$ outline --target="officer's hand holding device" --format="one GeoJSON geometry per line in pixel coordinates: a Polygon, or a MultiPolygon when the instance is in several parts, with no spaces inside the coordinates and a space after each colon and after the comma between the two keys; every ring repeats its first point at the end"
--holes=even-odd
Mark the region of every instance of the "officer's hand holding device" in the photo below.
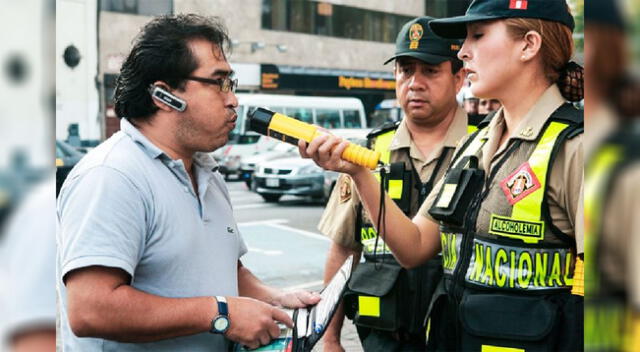
{"type": "MultiPolygon", "coordinates": [[[[263,108],[259,108],[249,114],[249,128],[254,131],[264,135],[272,137],[291,144],[297,145],[299,140],[303,140],[308,143],[314,139],[326,134],[318,128],[318,127],[272,111],[263,108]]],[[[366,167],[370,169],[375,169],[379,162],[380,156],[379,152],[370,150],[355,144],[350,143],[340,157],[345,160],[358,165],[366,167]]]]}
{"type": "MultiPolygon", "coordinates": [[[[303,140],[308,143],[327,134],[318,128],[318,127],[272,111],[263,108],[259,108],[249,114],[249,128],[254,131],[267,136],[273,137],[282,141],[297,145],[299,140],[303,140]]],[[[380,236],[378,237],[384,237],[384,220],[385,207],[384,196],[385,192],[384,185],[387,181],[386,177],[389,167],[380,162],[380,152],[371,150],[352,143],[349,143],[345,149],[341,152],[340,158],[353,164],[365,167],[371,170],[378,168],[380,172],[380,210],[376,227],[380,236]]],[[[333,146],[331,150],[333,151],[340,146],[333,146]]],[[[343,170],[333,170],[340,172],[347,172],[343,170]]],[[[377,238],[375,245],[377,249],[377,238]]]]}

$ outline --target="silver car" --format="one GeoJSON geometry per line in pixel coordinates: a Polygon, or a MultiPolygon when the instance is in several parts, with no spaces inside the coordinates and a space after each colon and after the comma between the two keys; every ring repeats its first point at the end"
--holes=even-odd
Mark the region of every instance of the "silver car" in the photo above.
{"type": "Polygon", "coordinates": [[[277,202],[283,195],[306,196],[319,200],[323,200],[325,195],[324,188],[324,170],[316,165],[311,159],[303,159],[298,156],[293,157],[278,159],[261,163],[254,174],[252,187],[254,191],[261,195],[266,202],[277,202]]]}

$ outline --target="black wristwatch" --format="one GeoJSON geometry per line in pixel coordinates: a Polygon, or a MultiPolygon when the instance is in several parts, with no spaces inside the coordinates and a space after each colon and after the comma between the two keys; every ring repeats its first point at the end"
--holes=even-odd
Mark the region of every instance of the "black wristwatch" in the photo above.
{"type": "Polygon", "coordinates": [[[228,308],[226,298],[222,296],[216,296],[217,303],[218,307],[218,314],[211,322],[211,326],[210,333],[217,334],[223,334],[229,329],[230,325],[230,320],[228,314],[228,308]]]}

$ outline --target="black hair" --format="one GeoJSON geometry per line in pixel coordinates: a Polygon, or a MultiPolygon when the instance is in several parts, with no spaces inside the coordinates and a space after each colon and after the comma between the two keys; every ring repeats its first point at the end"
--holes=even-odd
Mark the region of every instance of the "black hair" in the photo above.
{"type": "Polygon", "coordinates": [[[120,74],[117,79],[114,96],[115,104],[115,111],[118,117],[130,119],[147,119],[158,110],[150,97],[149,86],[156,81],[162,81],[174,89],[183,89],[185,78],[198,68],[199,63],[189,47],[189,41],[196,39],[203,39],[209,41],[220,49],[222,56],[226,57],[225,50],[229,52],[229,39],[226,28],[217,17],[208,17],[192,14],[183,14],[172,16],[161,16],[154,19],[145,25],[135,39],[131,51],[122,66],[120,74]]]}
{"type": "Polygon", "coordinates": [[[459,72],[463,67],[463,61],[458,58],[452,58],[451,60],[450,58],[451,65],[451,69],[453,74],[455,74],[459,72]]]}

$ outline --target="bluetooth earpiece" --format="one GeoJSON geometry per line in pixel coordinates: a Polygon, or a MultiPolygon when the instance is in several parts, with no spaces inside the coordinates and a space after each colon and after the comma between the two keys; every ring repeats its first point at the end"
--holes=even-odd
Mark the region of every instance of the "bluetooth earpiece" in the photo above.
{"type": "Polygon", "coordinates": [[[187,104],[184,100],[179,98],[160,87],[159,86],[151,85],[149,89],[152,98],[157,100],[161,102],[178,111],[183,112],[186,108],[187,104]]]}

